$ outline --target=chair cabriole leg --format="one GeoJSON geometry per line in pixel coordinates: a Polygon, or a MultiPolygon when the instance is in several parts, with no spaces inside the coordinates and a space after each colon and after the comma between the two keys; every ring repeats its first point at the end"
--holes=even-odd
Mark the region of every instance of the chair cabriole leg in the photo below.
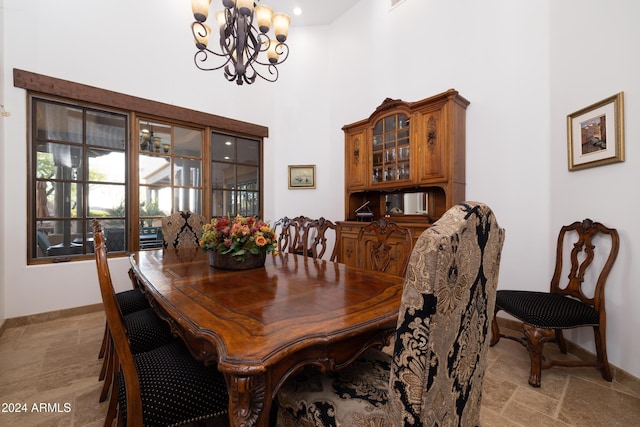
{"type": "Polygon", "coordinates": [[[527,348],[530,356],[531,364],[531,370],[529,380],[529,384],[534,387],[540,387],[541,374],[543,355],[543,347],[545,342],[552,341],[555,336],[554,330],[542,329],[523,323],[522,328],[527,344],[527,348]]]}

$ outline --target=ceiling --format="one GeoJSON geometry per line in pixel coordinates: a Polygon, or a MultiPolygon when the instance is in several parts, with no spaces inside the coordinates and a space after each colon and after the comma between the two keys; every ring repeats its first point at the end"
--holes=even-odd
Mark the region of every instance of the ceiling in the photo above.
{"type": "Polygon", "coordinates": [[[360,0],[262,0],[261,3],[270,6],[276,12],[281,12],[291,16],[291,26],[302,26],[325,25],[332,23],[338,17],[344,13],[360,0]],[[298,16],[294,15],[293,11],[296,6],[302,8],[302,14],[298,16]]]}

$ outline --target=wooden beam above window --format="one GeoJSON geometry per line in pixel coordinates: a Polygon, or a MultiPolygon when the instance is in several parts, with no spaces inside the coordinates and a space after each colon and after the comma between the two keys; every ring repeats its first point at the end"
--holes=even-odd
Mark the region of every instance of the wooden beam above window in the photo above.
{"type": "Polygon", "coordinates": [[[134,111],[139,114],[144,114],[156,116],[209,126],[213,129],[227,132],[231,131],[236,134],[260,138],[268,138],[268,127],[263,126],[215,115],[162,103],[86,85],[13,68],[14,86],[43,94],[63,97],[124,110],[134,111]]]}

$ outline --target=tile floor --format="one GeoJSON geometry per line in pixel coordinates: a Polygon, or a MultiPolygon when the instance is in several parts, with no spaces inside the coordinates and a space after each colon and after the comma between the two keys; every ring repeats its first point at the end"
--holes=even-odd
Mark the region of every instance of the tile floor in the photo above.
{"type": "MultiPolygon", "coordinates": [[[[0,339],[0,426],[102,426],[107,404],[97,402],[102,383],[97,380],[101,362],[97,358],[104,327],[104,314],[100,311],[30,325],[7,328],[0,339]],[[15,412],[21,408],[27,412],[15,412]]],[[[542,372],[542,388],[534,389],[527,384],[529,365],[528,356],[524,348],[515,342],[503,339],[489,353],[489,363],[485,379],[481,420],[483,426],[637,426],[640,419],[640,380],[620,374],[611,384],[603,380],[594,368],[553,368],[542,372]]],[[[547,345],[550,351],[554,345],[547,345]]]]}

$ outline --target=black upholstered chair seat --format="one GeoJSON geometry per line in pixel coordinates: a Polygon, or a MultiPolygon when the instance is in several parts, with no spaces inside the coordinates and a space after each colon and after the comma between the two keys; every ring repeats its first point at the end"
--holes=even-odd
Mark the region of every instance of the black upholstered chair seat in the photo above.
{"type": "Polygon", "coordinates": [[[136,354],[148,351],[172,342],[175,340],[170,331],[169,325],[156,314],[152,308],[148,308],[143,310],[138,310],[123,317],[132,353],[136,354]]]}
{"type": "Polygon", "coordinates": [[[150,306],[146,298],[140,289],[136,288],[116,293],[116,298],[121,311],[123,315],[127,315],[136,311],[143,310],[151,307],[150,306]]]}
{"type": "MultiPolygon", "coordinates": [[[[204,420],[225,414],[228,409],[228,397],[226,384],[223,375],[213,366],[208,367],[192,358],[189,352],[181,341],[177,340],[169,344],[134,356],[134,362],[139,378],[144,424],[146,426],[174,426],[204,420]]],[[[124,423],[126,426],[127,412],[126,394],[123,374],[118,375],[118,397],[124,423]]]]}
{"type": "Polygon", "coordinates": [[[560,329],[573,328],[577,326],[595,326],[599,324],[599,315],[592,307],[572,298],[558,294],[552,294],[548,292],[540,292],[509,290],[499,290],[496,295],[496,306],[525,323],[539,328],[550,329],[560,329]]]}

